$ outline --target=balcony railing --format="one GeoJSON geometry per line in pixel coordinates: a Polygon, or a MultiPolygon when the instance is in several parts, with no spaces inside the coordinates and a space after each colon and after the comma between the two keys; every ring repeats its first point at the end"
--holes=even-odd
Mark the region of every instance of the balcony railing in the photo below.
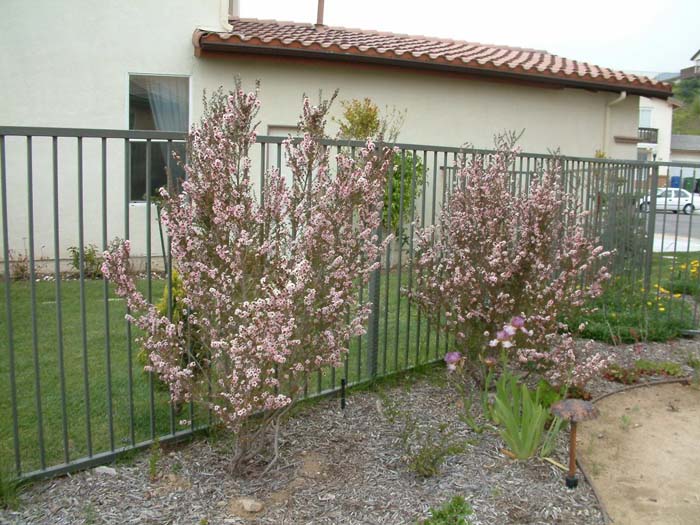
{"type": "Polygon", "coordinates": [[[638,137],[640,142],[647,143],[656,144],[658,141],[658,129],[654,128],[640,127],[638,130],[638,137]]]}

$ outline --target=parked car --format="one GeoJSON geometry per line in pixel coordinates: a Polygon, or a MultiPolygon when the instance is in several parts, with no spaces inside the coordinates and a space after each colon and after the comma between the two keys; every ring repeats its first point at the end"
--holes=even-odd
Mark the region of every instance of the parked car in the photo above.
{"type": "MultiPolygon", "coordinates": [[[[682,210],[686,214],[692,214],[698,205],[700,205],[700,196],[694,198],[693,194],[684,189],[672,188],[663,188],[658,190],[656,200],[656,210],[677,212],[682,210]]],[[[641,211],[646,212],[650,210],[651,196],[649,195],[640,199],[639,206],[641,211]]]]}

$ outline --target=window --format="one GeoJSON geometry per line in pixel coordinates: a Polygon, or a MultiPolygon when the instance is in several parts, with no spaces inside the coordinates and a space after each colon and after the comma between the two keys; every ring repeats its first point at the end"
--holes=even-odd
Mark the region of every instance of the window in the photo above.
{"type": "Polygon", "coordinates": [[[640,108],[639,113],[639,128],[651,128],[651,120],[652,108],[640,108]]]}
{"type": "MultiPolygon", "coordinates": [[[[129,130],[169,131],[186,132],[188,128],[189,102],[189,81],[188,77],[131,75],[129,79],[129,130]]],[[[149,191],[151,196],[157,195],[158,188],[168,185],[168,172],[174,183],[184,178],[184,170],[172,156],[173,151],[184,160],[185,146],[183,142],[171,142],[155,140],[150,141],[150,188],[147,192],[147,179],[148,141],[133,139],[130,141],[131,171],[130,201],[145,201],[149,191]]]]}

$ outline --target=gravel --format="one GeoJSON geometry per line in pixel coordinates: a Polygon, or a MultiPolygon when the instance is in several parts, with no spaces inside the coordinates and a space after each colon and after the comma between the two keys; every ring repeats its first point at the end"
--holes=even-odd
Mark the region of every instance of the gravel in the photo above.
{"type": "MultiPolygon", "coordinates": [[[[126,463],[113,464],[114,471],[99,468],[31,485],[22,492],[19,511],[0,511],[0,523],[56,524],[280,524],[413,524],[430,516],[429,508],[441,506],[454,495],[463,495],[474,509],[472,524],[552,524],[602,525],[604,520],[591,487],[583,479],[575,491],[564,487],[564,472],[545,460],[514,461],[501,452],[503,443],[493,430],[477,434],[458,418],[460,400],[451,388],[445,388],[443,370],[437,369],[424,378],[406,380],[400,386],[380,391],[357,392],[349,396],[344,414],[337,399],[329,398],[299,407],[282,430],[280,461],[264,476],[265,460],[247,466],[246,472],[231,473],[227,461],[230,443],[226,435],[217,435],[161,451],[154,480],[149,477],[149,453],[145,453],[126,463]],[[415,421],[419,434],[444,423],[453,440],[469,444],[464,452],[448,458],[437,476],[424,478],[409,470],[401,441],[404,416],[396,416],[397,409],[415,421]]],[[[612,354],[616,362],[627,366],[640,357],[686,363],[689,354],[700,356],[700,343],[690,339],[661,344],[610,346],[600,344],[601,350],[612,354]]],[[[599,378],[590,385],[594,396],[622,387],[599,378]]],[[[564,464],[567,460],[567,434],[563,432],[552,459],[564,464]]]]}

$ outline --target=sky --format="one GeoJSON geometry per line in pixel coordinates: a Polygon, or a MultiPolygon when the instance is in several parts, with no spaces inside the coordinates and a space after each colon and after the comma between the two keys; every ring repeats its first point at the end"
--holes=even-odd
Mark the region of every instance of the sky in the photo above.
{"type": "MultiPolygon", "coordinates": [[[[700,0],[578,0],[480,0],[325,0],[324,20],[327,25],[449,38],[475,42],[541,49],[564,57],[630,72],[674,72],[690,65],[690,58],[700,47],[700,0]]],[[[317,0],[239,0],[241,17],[281,20],[312,23],[316,21],[317,0]]]]}

